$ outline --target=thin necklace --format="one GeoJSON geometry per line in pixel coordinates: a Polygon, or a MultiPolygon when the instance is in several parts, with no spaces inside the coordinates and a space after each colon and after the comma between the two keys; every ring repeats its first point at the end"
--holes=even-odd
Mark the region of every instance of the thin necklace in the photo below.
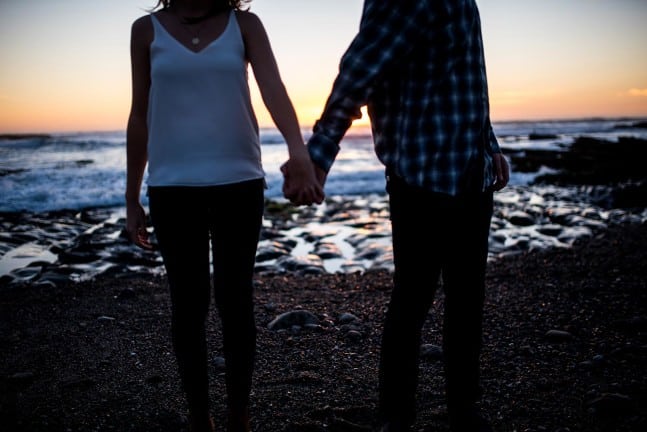
{"type": "Polygon", "coordinates": [[[198,27],[196,32],[194,34],[191,30],[188,24],[186,23],[181,19],[180,18],[180,22],[181,22],[183,26],[192,37],[191,42],[193,46],[195,46],[199,45],[201,40],[199,36],[202,29],[204,25],[204,23],[198,27]]]}
{"type": "Polygon", "coordinates": [[[207,19],[214,15],[214,8],[205,14],[197,17],[183,17],[178,14],[176,14],[180,23],[187,31],[192,37],[191,40],[192,45],[195,46],[199,45],[201,41],[199,35],[204,26],[207,19]],[[190,25],[199,24],[197,23],[202,23],[197,29],[195,33],[191,30],[190,25]]]}

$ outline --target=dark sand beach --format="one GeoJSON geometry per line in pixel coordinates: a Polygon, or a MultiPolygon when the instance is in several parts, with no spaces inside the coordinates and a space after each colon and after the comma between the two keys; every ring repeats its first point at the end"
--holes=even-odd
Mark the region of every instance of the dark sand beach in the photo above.
{"type": "MultiPolygon", "coordinates": [[[[532,172],[545,163],[562,174],[548,182],[582,185],[568,201],[558,197],[564,192],[548,189],[541,196],[530,190],[513,189],[505,193],[493,220],[496,258],[488,265],[482,363],[483,409],[497,432],[623,432],[647,430],[647,240],[644,157],[647,148],[644,141],[628,140],[613,144],[587,141],[567,154],[544,152],[520,152],[510,156],[514,166],[532,172]],[[540,247],[558,240],[559,247],[540,247]],[[595,198],[581,200],[580,191],[595,198]]],[[[180,389],[169,334],[169,294],[156,256],[141,255],[119,235],[124,221],[111,219],[110,210],[91,211],[40,214],[14,213],[2,215],[2,251],[12,259],[26,255],[25,267],[0,277],[0,432],[75,432],[80,431],[187,432],[186,407],[180,389]],[[95,277],[74,279],[85,270],[104,269],[95,277]],[[130,264],[138,264],[144,271],[132,271],[130,264]]],[[[258,349],[251,410],[255,432],[339,432],[370,431],[375,425],[377,372],[382,324],[390,292],[392,274],[385,268],[353,273],[325,273],[320,267],[297,271],[284,266],[267,266],[255,276],[258,349]],[[291,319],[283,329],[273,320],[289,312],[291,319]]],[[[423,332],[418,395],[418,419],[413,431],[448,431],[445,402],[440,327],[443,316],[443,296],[440,290],[423,332]]],[[[286,230],[319,219],[324,223],[344,222],[383,236],[374,226],[384,215],[385,203],[367,201],[362,204],[342,202],[327,206],[322,216],[306,210],[297,219],[267,210],[274,223],[264,236],[294,248],[294,238],[283,238],[286,230]],[[356,217],[357,209],[369,207],[370,216],[356,217]]],[[[225,412],[223,365],[218,317],[212,307],[209,326],[212,410],[217,422],[225,412]]],[[[314,244],[325,236],[306,233],[306,241],[314,244]]]]}
{"type": "MultiPolygon", "coordinates": [[[[647,224],[610,226],[592,237],[580,240],[571,248],[528,252],[492,262],[488,268],[483,361],[483,408],[497,431],[647,431],[647,224]]],[[[84,282],[59,285],[18,285],[0,290],[0,431],[186,431],[185,409],[169,339],[169,301],[164,276],[121,278],[106,276],[84,282]]],[[[389,271],[370,271],[359,274],[291,275],[259,275],[256,279],[258,350],[251,409],[255,431],[369,431],[374,424],[380,333],[391,284],[389,271]],[[318,324],[271,331],[267,325],[283,312],[307,310],[317,318],[318,324]]],[[[447,431],[440,352],[443,296],[440,291],[423,333],[420,387],[418,393],[419,416],[414,431],[447,431]]],[[[216,420],[223,418],[225,404],[218,318],[212,310],[209,324],[212,410],[216,420]]]]}

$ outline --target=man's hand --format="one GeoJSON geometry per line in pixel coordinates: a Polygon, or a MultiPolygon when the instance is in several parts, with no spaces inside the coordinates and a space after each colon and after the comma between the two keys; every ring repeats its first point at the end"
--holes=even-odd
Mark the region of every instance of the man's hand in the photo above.
{"type": "Polygon", "coordinates": [[[326,173],[311,162],[309,158],[305,158],[301,160],[290,159],[281,166],[281,171],[284,177],[283,190],[284,196],[296,205],[310,205],[314,203],[319,204],[325,199],[324,186],[326,173]]]}
{"type": "Polygon", "coordinates": [[[504,188],[508,184],[510,172],[509,165],[505,157],[502,153],[494,153],[493,156],[493,164],[495,179],[495,181],[492,187],[493,191],[498,191],[504,188]]]}

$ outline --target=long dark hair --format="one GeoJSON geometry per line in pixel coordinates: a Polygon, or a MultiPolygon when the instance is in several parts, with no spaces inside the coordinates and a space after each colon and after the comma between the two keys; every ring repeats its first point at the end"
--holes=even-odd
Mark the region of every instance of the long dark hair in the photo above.
{"type": "MultiPolygon", "coordinates": [[[[213,0],[213,6],[214,10],[225,10],[227,9],[242,10],[245,5],[249,4],[253,0],[213,0]]],[[[173,5],[174,1],[172,0],[158,0],[156,6],[152,8],[154,10],[159,8],[163,9],[167,9],[173,5]]]]}

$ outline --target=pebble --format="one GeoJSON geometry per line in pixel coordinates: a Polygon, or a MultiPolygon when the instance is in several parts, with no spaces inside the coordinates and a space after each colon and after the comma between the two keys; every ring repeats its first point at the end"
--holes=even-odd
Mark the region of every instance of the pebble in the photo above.
{"type": "Polygon", "coordinates": [[[294,329],[294,327],[303,327],[310,324],[319,325],[319,319],[312,312],[305,310],[295,310],[291,311],[285,312],[275,317],[267,326],[269,330],[277,330],[294,329]]]}
{"type": "Polygon", "coordinates": [[[441,359],[442,361],[444,354],[441,346],[430,344],[423,344],[420,348],[420,357],[423,359],[427,359],[436,361],[441,359]]]}
{"type": "Polygon", "coordinates": [[[224,357],[218,356],[213,359],[212,364],[215,368],[218,371],[223,372],[225,371],[226,363],[224,357]]]}
{"type": "Polygon", "coordinates": [[[7,377],[9,382],[16,384],[26,384],[30,383],[34,380],[35,376],[34,372],[29,371],[25,371],[27,372],[18,372],[11,375],[7,377]]]}
{"type": "Polygon", "coordinates": [[[350,330],[344,334],[344,338],[349,341],[352,342],[356,342],[360,341],[363,337],[362,333],[356,330],[350,330]]]}
{"type": "Polygon", "coordinates": [[[558,330],[550,330],[545,334],[545,338],[550,341],[555,342],[561,342],[568,341],[572,340],[573,336],[572,334],[566,331],[558,330]]]}
{"type": "Polygon", "coordinates": [[[341,314],[340,314],[337,320],[339,324],[348,324],[360,321],[358,317],[351,313],[346,312],[341,314]]]}
{"type": "Polygon", "coordinates": [[[603,393],[592,399],[586,402],[586,406],[592,413],[602,417],[608,417],[626,415],[633,411],[633,400],[627,395],[616,393],[603,393]]]}

